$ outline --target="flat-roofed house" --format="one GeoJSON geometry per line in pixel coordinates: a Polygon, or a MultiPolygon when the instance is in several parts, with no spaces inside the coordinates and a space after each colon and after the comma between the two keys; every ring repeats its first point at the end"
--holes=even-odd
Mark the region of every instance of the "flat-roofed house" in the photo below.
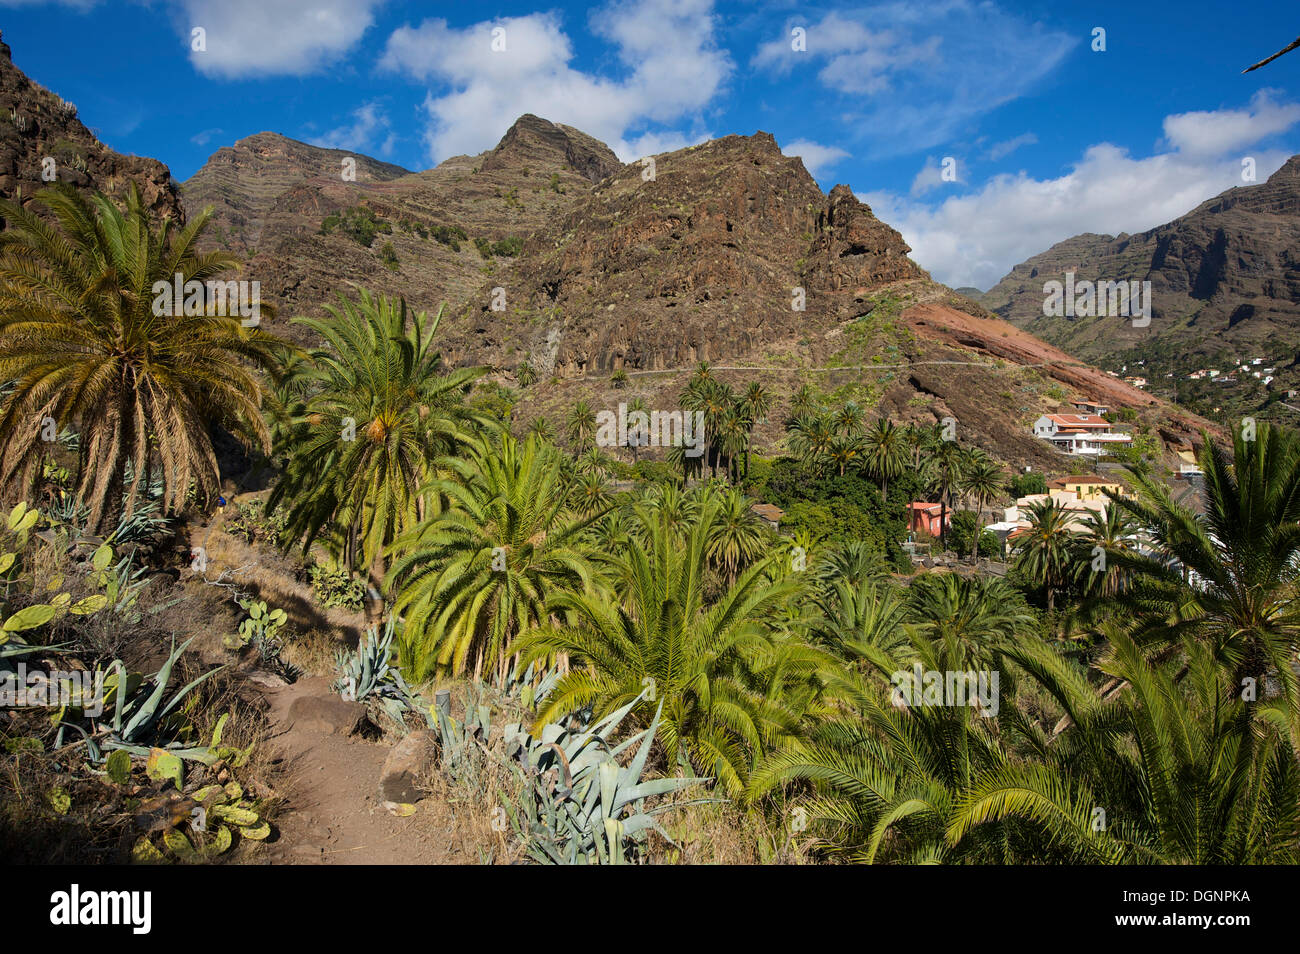
{"type": "Polygon", "coordinates": [[[1074,493],[1079,501],[1101,500],[1105,501],[1109,499],[1106,495],[1107,490],[1118,495],[1123,492],[1123,485],[1117,481],[1096,475],[1073,475],[1048,481],[1047,485],[1050,490],[1059,490],[1074,493]]]}
{"type": "Polygon", "coordinates": [[[1079,400],[1071,403],[1080,413],[1103,416],[1108,414],[1110,410],[1109,406],[1091,401],[1085,400],[1079,400]]]}

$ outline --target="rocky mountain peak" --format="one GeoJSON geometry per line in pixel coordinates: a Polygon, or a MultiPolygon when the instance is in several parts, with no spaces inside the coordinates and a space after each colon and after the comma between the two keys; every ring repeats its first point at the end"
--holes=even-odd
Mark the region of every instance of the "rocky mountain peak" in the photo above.
{"type": "Polygon", "coordinates": [[[0,39],[0,198],[13,199],[20,193],[26,199],[53,182],[66,183],[83,190],[100,190],[121,200],[132,182],[138,185],[147,207],[157,216],[183,221],[183,212],[177,189],[166,166],[156,160],[123,155],[107,147],[78,119],[76,107],[30,79],[13,62],[10,47],[0,39]]]}
{"type": "Polygon", "coordinates": [[[567,166],[591,182],[598,182],[616,172],[622,165],[610,148],[598,140],[572,127],[554,123],[531,114],[523,114],[509,129],[495,148],[484,158],[481,168],[488,171],[524,168],[558,169],[567,166]]]}

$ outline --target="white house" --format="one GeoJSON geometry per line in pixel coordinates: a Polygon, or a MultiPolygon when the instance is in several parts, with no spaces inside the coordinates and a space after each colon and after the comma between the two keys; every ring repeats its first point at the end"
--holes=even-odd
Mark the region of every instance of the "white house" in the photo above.
{"type": "Polygon", "coordinates": [[[1040,417],[1034,423],[1033,432],[1036,437],[1049,441],[1064,452],[1076,456],[1102,456],[1116,447],[1131,444],[1133,438],[1129,434],[1111,432],[1109,423],[1101,416],[1094,414],[1047,414],[1040,417]]]}

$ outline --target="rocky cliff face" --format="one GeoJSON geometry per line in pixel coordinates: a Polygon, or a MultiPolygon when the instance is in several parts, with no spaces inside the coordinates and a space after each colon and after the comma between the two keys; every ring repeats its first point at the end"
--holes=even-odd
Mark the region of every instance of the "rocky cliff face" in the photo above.
{"type": "Polygon", "coordinates": [[[363,185],[384,182],[410,174],[409,170],[346,151],[311,146],[271,132],[263,132],[238,141],[233,146],[220,148],[183,186],[182,192],[187,209],[192,214],[210,205],[214,210],[208,240],[243,255],[259,246],[266,218],[282,195],[309,181],[343,180],[346,160],[351,160],[349,172],[363,185]]]}
{"type": "Polygon", "coordinates": [[[132,181],[140,187],[145,202],[153,213],[180,221],[184,218],[178,193],[167,167],[156,160],[123,155],[105,146],[77,117],[76,108],[26,76],[13,62],[9,46],[0,40],[0,199],[28,198],[53,183],[42,175],[49,169],[55,182],[67,183],[84,190],[100,190],[121,199],[132,181]]]}
{"type": "Polygon", "coordinates": [[[1221,354],[1257,354],[1295,359],[1300,331],[1300,159],[1297,155],[1264,183],[1230,189],[1176,220],[1142,234],[1113,236],[1085,234],[1069,239],[1017,266],[981,299],[986,306],[1025,329],[1086,359],[1110,362],[1145,352],[1172,360],[1182,354],[1191,365],[1221,354]],[[1043,283],[1062,279],[1066,271],[1075,271],[1076,280],[1151,281],[1152,317],[1149,327],[1139,328],[1120,318],[1060,318],[1043,316],[1043,283]]]}
{"type": "Polygon", "coordinates": [[[475,157],[453,157],[431,170],[415,173],[356,154],[310,146],[275,134],[257,134],[218,151],[181,189],[189,212],[214,205],[214,228],[207,240],[249,257],[244,277],[261,280],[263,293],[280,307],[279,331],[293,337],[298,333],[286,318],[315,309],[355,283],[387,293],[404,295],[414,307],[432,312],[442,303],[457,304],[481,283],[486,272],[498,277],[510,274],[515,264],[510,249],[482,252],[478,246],[522,239],[589,193],[596,179],[621,166],[610,150],[589,136],[529,115],[519,119],[495,149],[475,157]],[[368,247],[340,229],[322,233],[324,220],[360,209],[384,227],[368,247]],[[355,158],[355,182],[344,179],[342,162],[355,158]],[[392,246],[392,257],[385,261],[385,245],[392,246]]]}
{"type": "Polygon", "coordinates": [[[978,304],[935,282],[910,259],[903,238],[841,184],[824,195],[797,158],[784,157],[769,134],[720,139],[621,168],[567,212],[531,235],[512,273],[488,276],[443,327],[451,360],[491,365],[505,384],[537,378],[525,391],[520,416],[559,419],[580,397],[603,409],[639,396],[652,408],[672,409],[695,364],[708,360],[719,377],[737,384],[761,379],[779,400],[759,438],[775,442],[789,395],[807,380],[833,400],[853,399],[899,419],[932,422],[952,416],[967,439],[1002,459],[1054,472],[1070,465],[1029,432],[1040,413],[1071,409],[1070,400],[1083,396],[1132,408],[1174,442],[1194,441],[1202,422],[1115,380],[997,319],[978,304]]]}
{"type": "Polygon", "coordinates": [[[654,158],[654,166],[630,165],[599,184],[587,199],[531,236],[510,282],[490,278],[460,313],[461,351],[509,368],[525,360],[542,374],[574,377],[617,370],[664,370],[705,360],[716,362],[763,350],[764,344],[797,335],[810,324],[848,320],[864,312],[865,293],[891,282],[924,279],[897,232],[880,221],[842,185],[825,197],[797,159],[784,157],[769,134],[732,136],[654,158]]]}

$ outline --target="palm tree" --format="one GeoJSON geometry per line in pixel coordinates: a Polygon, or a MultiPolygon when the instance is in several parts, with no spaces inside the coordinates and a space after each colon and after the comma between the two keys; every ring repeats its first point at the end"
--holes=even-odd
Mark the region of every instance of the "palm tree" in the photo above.
{"type": "Polygon", "coordinates": [[[507,433],[496,447],[485,443],[470,445],[467,458],[454,464],[458,479],[440,478],[430,482],[429,490],[447,497],[450,506],[396,542],[399,555],[390,572],[396,594],[395,608],[406,620],[401,650],[403,670],[417,679],[438,666],[458,675],[471,665],[477,679],[486,664],[497,664],[498,674],[504,676],[505,648],[514,636],[547,620],[546,600],[559,590],[584,590],[592,585],[588,553],[578,537],[603,514],[602,510],[579,520],[566,512],[562,454],[532,437],[520,444],[507,433]]]}
{"type": "Polygon", "coordinates": [[[631,399],[627,405],[627,410],[630,421],[633,414],[646,414],[646,422],[642,422],[639,416],[637,426],[629,424],[627,441],[634,465],[639,462],[639,447],[648,446],[650,438],[648,419],[649,410],[644,397],[638,396],[631,399]]]}
{"type": "Polygon", "coordinates": [[[1004,863],[1027,859],[1016,855],[1020,832],[1029,827],[1016,817],[973,829],[958,840],[948,835],[952,820],[975,783],[1009,761],[988,710],[968,705],[933,705],[917,700],[905,705],[882,677],[901,687],[900,675],[909,674],[913,660],[929,672],[952,672],[962,668],[943,646],[913,629],[909,647],[891,652],[870,641],[859,643],[871,674],[851,693],[855,710],[813,725],[808,737],[769,754],[754,770],[746,794],[752,803],[791,783],[812,786],[812,795],[799,803],[806,811],[810,834],[818,836],[813,846],[851,863],[1004,863]]]}
{"type": "Polygon", "coordinates": [[[1135,524],[1129,513],[1121,507],[1112,503],[1103,513],[1091,512],[1084,517],[1078,539],[1077,576],[1084,594],[1097,598],[1099,606],[1107,606],[1122,591],[1126,589],[1132,576],[1131,571],[1116,564],[1114,558],[1118,555],[1132,555],[1136,553],[1135,524]]]}
{"type": "Polygon", "coordinates": [[[740,456],[748,445],[750,424],[744,417],[739,405],[734,405],[723,413],[717,424],[716,436],[718,449],[726,458],[729,477],[734,482],[739,482],[740,456]]]}
{"type": "Polygon", "coordinates": [[[558,592],[547,604],[551,616],[568,618],[568,624],[534,627],[515,643],[522,664],[563,652],[575,666],[553,689],[536,719],[540,725],[591,705],[597,718],[641,698],[634,714],[647,724],[659,704],[663,707],[657,744],[662,745],[665,771],[687,759],[695,769],[717,778],[724,791],[734,794],[742,790],[753,759],[771,741],[789,735],[800,716],[782,701],[786,687],[806,683],[827,661],[822,653],[774,630],[765,622],[768,613],[798,590],[796,581],[768,582],[769,557],[741,572],[733,584],[706,606],[703,578],[719,500],[709,498],[683,538],[642,507],[646,534],[642,546],[628,547],[621,563],[625,597],[590,590],[558,592]]]}
{"type": "Polygon", "coordinates": [[[550,420],[543,416],[539,416],[532,421],[528,428],[528,434],[534,435],[541,441],[552,442],[554,439],[554,433],[550,420]]]}
{"type": "Polygon", "coordinates": [[[736,487],[730,487],[717,494],[717,506],[713,524],[706,545],[706,553],[711,564],[723,574],[728,585],[733,584],[741,569],[751,564],[763,551],[768,541],[762,524],[752,510],[753,501],[736,487]]]}
{"type": "MultiPolygon", "coordinates": [[[[883,582],[889,578],[889,569],[883,554],[871,543],[864,541],[853,541],[829,549],[820,555],[814,568],[814,577],[823,584],[832,584],[842,580],[854,585],[864,581],[883,582]]],[[[811,543],[805,542],[805,553],[812,549],[811,543]]]]}
{"type": "Polygon", "coordinates": [[[994,460],[978,448],[970,448],[963,468],[961,489],[963,493],[974,498],[976,519],[975,538],[972,547],[971,564],[978,563],[980,540],[983,530],[983,511],[986,503],[1001,493],[1004,482],[1002,470],[994,460]]]}
{"type": "Polygon", "coordinates": [[[940,440],[934,443],[926,466],[927,481],[932,491],[938,494],[941,507],[940,522],[940,540],[942,549],[946,549],[946,536],[949,512],[956,496],[961,490],[964,480],[965,454],[955,441],[940,440]]]}
{"type": "Polygon", "coordinates": [[[744,417],[747,423],[747,437],[745,447],[744,480],[748,481],[750,470],[750,457],[753,440],[753,429],[757,424],[766,423],[773,401],[772,395],[760,382],[754,381],[748,385],[739,403],[744,417]]]}
{"type": "Polygon", "coordinates": [[[854,438],[860,435],[862,430],[864,417],[863,411],[855,402],[849,401],[842,405],[832,416],[832,424],[837,435],[843,438],[854,438]]]}
{"type": "Polygon", "coordinates": [[[996,577],[961,577],[951,573],[937,574],[922,574],[908,592],[908,616],[931,641],[944,643],[949,649],[948,657],[959,670],[990,668],[998,651],[1017,634],[1028,629],[1034,623],[1019,593],[1005,581],[996,577]]]}
{"type": "Polygon", "coordinates": [[[902,590],[887,581],[887,574],[851,578],[843,575],[834,578],[816,600],[822,618],[815,628],[823,639],[848,660],[869,659],[874,652],[892,653],[903,647],[907,640],[904,624],[907,618],[908,605],[902,590]]]}
{"type": "Polygon", "coordinates": [[[864,459],[868,473],[880,483],[882,500],[887,500],[889,482],[904,472],[907,451],[904,432],[887,418],[882,417],[875,422],[864,438],[864,459]]]}
{"type": "Polygon", "coordinates": [[[705,426],[705,441],[712,476],[716,476],[718,460],[721,453],[720,434],[725,417],[732,409],[735,402],[734,395],[730,386],[713,378],[697,376],[688,386],[681,396],[681,403],[684,410],[702,412],[705,426]]]}
{"type": "Polygon", "coordinates": [[[824,415],[816,417],[801,417],[792,422],[789,429],[789,444],[791,453],[806,464],[820,465],[829,454],[834,435],[830,421],[824,415]]]}
{"type": "Polygon", "coordinates": [[[863,447],[861,438],[856,436],[837,435],[832,438],[826,452],[826,457],[837,467],[839,475],[843,476],[847,468],[862,457],[863,447]]]}
{"type": "Polygon", "coordinates": [[[573,465],[574,472],[579,475],[596,474],[603,478],[611,471],[612,460],[597,447],[593,445],[574,460],[573,465]]]}
{"type": "Polygon", "coordinates": [[[669,447],[665,451],[665,460],[672,469],[681,471],[683,488],[692,477],[698,478],[702,476],[705,459],[704,454],[695,454],[689,453],[689,449],[679,443],[669,447]]]}
{"type": "Polygon", "coordinates": [[[566,435],[573,449],[573,453],[575,457],[582,453],[592,441],[596,430],[596,415],[586,400],[579,400],[572,409],[566,421],[566,435]]]}
{"type": "Polygon", "coordinates": [[[1286,728],[1285,702],[1264,703],[1242,700],[1239,686],[1226,678],[1209,644],[1191,645],[1184,661],[1162,664],[1149,659],[1135,641],[1115,630],[1108,669],[1128,690],[1101,698],[1087,682],[1052,658],[1050,647],[1028,640],[1009,654],[1071,715],[1069,727],[1047,745],[1036,739],[1034,761],[1001,764],[978,779],[949,818],[948,839],[964,839],[982,828],[1016,821],[1029,828],[1030,843],[1055,845],[1066,861],[1081,863],[1193,864],[1197,865],[1294,864],[1300,861],[1300,770],[1286,728]]]}
{"type": "Polygon", "coordinates": [[[267,392],[256,370],[274,370],[274,355],[283,343],[258,327],[243,327],[239,315],[215,315],[212,308],[156,307],[156,284],[207,282],[239,266],[233,255],[197,249],[211,216],[207,209],[180,230],[166,218],[155,231],[138,189],[133,184],[123,212],[103,193],[87,198],[64,184],[40,192],[34,201],[53,215],[53,221],[15,203],[0,202],[0,216],[8,223],[0,242],[0,379],[13,384],[0,405],[0,482],[27,495],[42,472],[48,420],[56,432],[75,427],[81,433],[76,475],[79,496],[90,507],[89,524],[98,531],[115,525],[124,506],[128,512],[149,482],[161,476],[165,511],[180,511],[191,489],[204,501],[220,489],[219,467],[211,435],[219,427],[266,452],[270,450],[270,433],[261,411],[267,392]]]}
{"type": "Polygon", "coordinates": [[[579,473],[571,491],[571,499],[573,510],[582,517],[588,517],[594,514],[604,514],[609,510],[612,499],[603,472],[594,469],[579,473]]]}
{"type": "Polygon", "coordinates": [[[1296,599],[1300,573],[1300,443],[1293,432],[1263,424],[1251,441],[1236,434],[1231,456],[1206,437],[1199,461],[1204,474],[1204,517],[1173,501],[1167,488],[1148,475],[1133,474],[1137,496],[1113,498],[1113,505],[1129,513],[1150,540],[1149,553],[1118,552],[1107,562],[1134,577],[1127,591],[1118,597],[1147,642],[1173,645],[1194,641],[1211,645],[1215,658],[1233,674],[1236,681],[1274,675],[1290,705],[1293,725],[1300,729],[1300,697],[1292,664],[1300,647],[1300,602],[1296,599]]]}
{"type": "Polygon", "coordinates": [[[1069,525],[1070,515],[1056,499],[1032,503],[1028,509],[1029,528],[1016,538],[1017,566],[1046,591],[1048,611],[1054,610],[1056,592],[1063,587],[1070,576],[1071,564],[1074,557],[1075,535],[1069,525]]]}
{"type": "Polygon", "coordinates": [[[293,319],[327,343],[310,352],[296,374],[307,395],[278,449],[286,463],[268,501],[268,511],[285,504],[287,528],[306,554],[321,533],[342,539],[342,562],[350,571],[367,571],[377,591],[382,592],[388,550],[394,539],[438,504],[422,491],[436,459],[464,447],[480,429],[494,427],[487,415],[466,405],[463,400],[483,369],[443,370],[441,355],[433,346],[441,314],[409,313],[404,300],[372,295],[363,288],[356,302],[340,294],[338,306],[326,306],[327,317],[293,319]]]}
{"type": "Polygon", "coordinates": [[[801,418],[820,415],[823,409],[811,385],[804,383],[797,389],[792,398],[790,412],[790,421],[796,420],[801,418]]]}

